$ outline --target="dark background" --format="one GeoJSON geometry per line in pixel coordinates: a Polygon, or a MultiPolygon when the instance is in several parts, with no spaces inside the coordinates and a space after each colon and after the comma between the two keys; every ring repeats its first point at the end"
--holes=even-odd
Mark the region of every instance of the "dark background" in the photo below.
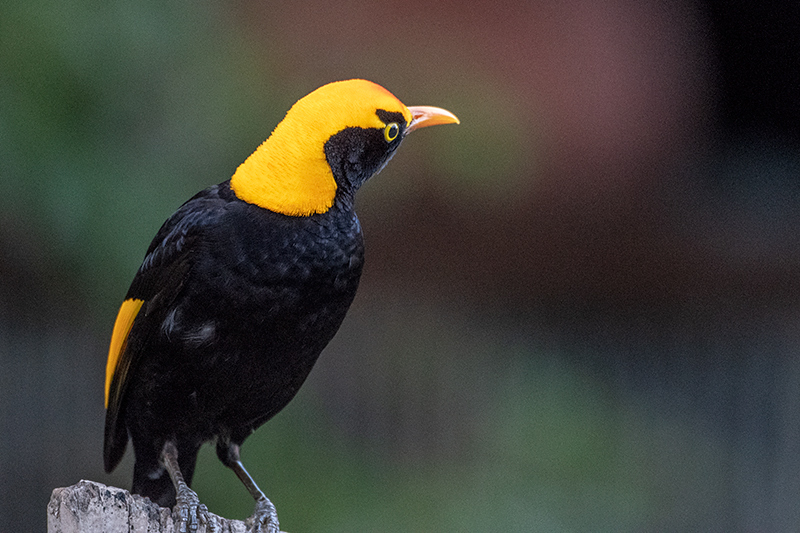
{"type": "MultiPolygon", "coordinates": [[[[362,190],[358,204],[367,239],[367,264],[360,291],[347,320],[294,402],[244,444],[243,459],[278,509],[287,531],[788,531],[800,528],[800,96],[800,3],[627,0],[410,2],[100,1],[5,0],[0,8],[0,488],[0,531],[43,531],[49,492],[84,478],[129,487],[132,457],[110,476],[102,471],[103,385],[107,343],[119,304],[150,240],[164,219],[197,190],[228,178],[297,99],[328,81],[361,76],[386,86],[408,105],[438,105],[457,113],[463,124],[421,131],[411,136],[386,170],[362,190]]],[[[205,447],[194,486],[213,512],[241,519],[253,510],[249,494],[205,447]]]]}

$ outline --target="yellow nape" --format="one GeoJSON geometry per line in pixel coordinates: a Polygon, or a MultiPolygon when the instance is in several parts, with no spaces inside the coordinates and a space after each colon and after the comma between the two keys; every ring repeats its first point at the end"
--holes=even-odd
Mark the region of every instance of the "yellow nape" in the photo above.
{"type": "Polygon", "coordinates": [[[126,341],[135,319],[144,301],[139,299],[129,299],[124,301],[119,310],[113,329],[107,362],[105,388],[105,407],[108,408],[111,383],[116,370],[125,347],[126,341]]]}
{"type": "Polygon", "coordinates": [[[331,83],[321,87],[295,103],[267,140],[239,167],[231,179],[231,188],[240,199],[270,210],[292,216],[306,216],[325,212],[333,205],[337,186],[325,156],[324,145],[331,136],[348,127],[382,128],[386,125],[376,115],[377,110],[402,113],[408,125],[413,118],[409,109],[387,90],[369,81],[356,79],[331,83]]]}

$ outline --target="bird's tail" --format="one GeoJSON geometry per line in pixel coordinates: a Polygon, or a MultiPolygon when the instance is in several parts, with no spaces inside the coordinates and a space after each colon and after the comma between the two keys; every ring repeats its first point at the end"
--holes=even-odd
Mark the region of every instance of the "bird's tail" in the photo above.
{"type": "Polygon", "coordinates": [[[148,498],[161,507],[173,508],[176,503],[176,492],[173,483],[165,469],[159,474],[137,475],[137,471],[135,468],[132,488],[132,492],[148,498]]]}
{"type": "MultiPolygon", "coordinates": [[[[176,503],[176,490],[168,472],[153,454],[142,454],[136,453],[132,488],[132,492],[148,498],[153,502],[162,507],[173,508],[176,503]]],[[[197,459],[198,447],[187,449],[179,446],[178,463],[185,481],[190,487],[197,459]]]]}

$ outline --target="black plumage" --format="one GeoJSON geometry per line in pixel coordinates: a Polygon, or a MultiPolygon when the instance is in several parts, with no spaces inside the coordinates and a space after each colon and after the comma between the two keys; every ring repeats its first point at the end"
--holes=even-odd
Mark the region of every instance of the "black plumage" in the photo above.
{"type": "MultiPolygon", "coordinates": [[[[188,522],[193,525],[204,510],[189,487],[200,445],[216,439],[219,460],[235,471],[256,500],[253,528],[278,531],[276,510],[246,472],[239,459],[239,449],[247,436],[286,406],[302,385],[322,350],[335,335],[355,295],[365,258],[361,227],[354,211],[354,196],[359,187],[387,163],[407,133],[421,126],[458,121],[454,116],[437,108],[406,108],[384,89],[361,79],[329,85],[308,96],[313,113],[300,106],[274,144],[280,148],[294,141],[287,136],[318,133],[319,109],[328,109],[314,101],[315,93],[375,98],[395,109],[370,108],[371,102],[360,103],[364,126],[352,125],[346,115],[355,107],[346,101],[328,126],[331,131],[320,148],[336,186],[330,204],[315,176],[299,176],[300,189],[276,201],[258,188],[264,159],[291,157],[282,152],[261,154],[240,167],[244,176],[237,190],[234,178],[204,190],[182,205],[163,225],[152,242],[126,296],[114,330],[107,371],[107,407],[103,461],[108,472],[122,459],[129,437],[135,452],[133,490],[161,505],[188,508],[188,522]],[[280,206],[294,201],[293,193],[316,208],[315,213],[283,213],[243,200],[240,194],[280,206]]],[[[288,150],[293,158],[287,168],[320,168],[314,155],[288,150]]]]}
{"type": "Polygon", "coordinates": [[[107,417],[105,465],[110,472],[121,458],[129,430],[136,454],[133,490],[164,506],[175,505],[175,491],[158,458],[166,437],[175,435],[183,476],[190,482],[199,445],[220,435],[238,445],[256,428],[282,409],[299,389],[325,345],[334,336],[356,292],[363,262],[363,242],[359,222],[350,205],[338,201],[328,213],[307,217],[288,217],[238,200],[226,182],[201,192],[181,207],[159,230],[126,296],[146,301],[128,337],[128,349],[140,355],[129,370],[123,404],[107,417]]]}

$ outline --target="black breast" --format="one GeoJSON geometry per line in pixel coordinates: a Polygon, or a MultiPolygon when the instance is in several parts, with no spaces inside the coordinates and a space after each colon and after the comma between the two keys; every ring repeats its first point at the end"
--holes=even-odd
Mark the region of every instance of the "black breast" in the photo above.
{"type": "Polygon", "coordinates": [[[172,389],[183,397],[170,400],[179,403],[189,397],[198,416],[193,419],[197,427],[184,429],[209,437],[222,431],[246,434],[281,410],[293,397],[308,375],[321,351],[335,335],[355,295],[363,265],[363,243],[359,222],[353,211],[337,205],[325,214],[308,217],[291,217],[278,214],[235,200],[228,203],[219,223],[208,229],[195,254],[196,261],[182,292],[162,324],[161,345],[170,352],[178,368],[169,374],[183,381],[172,389]]]}

